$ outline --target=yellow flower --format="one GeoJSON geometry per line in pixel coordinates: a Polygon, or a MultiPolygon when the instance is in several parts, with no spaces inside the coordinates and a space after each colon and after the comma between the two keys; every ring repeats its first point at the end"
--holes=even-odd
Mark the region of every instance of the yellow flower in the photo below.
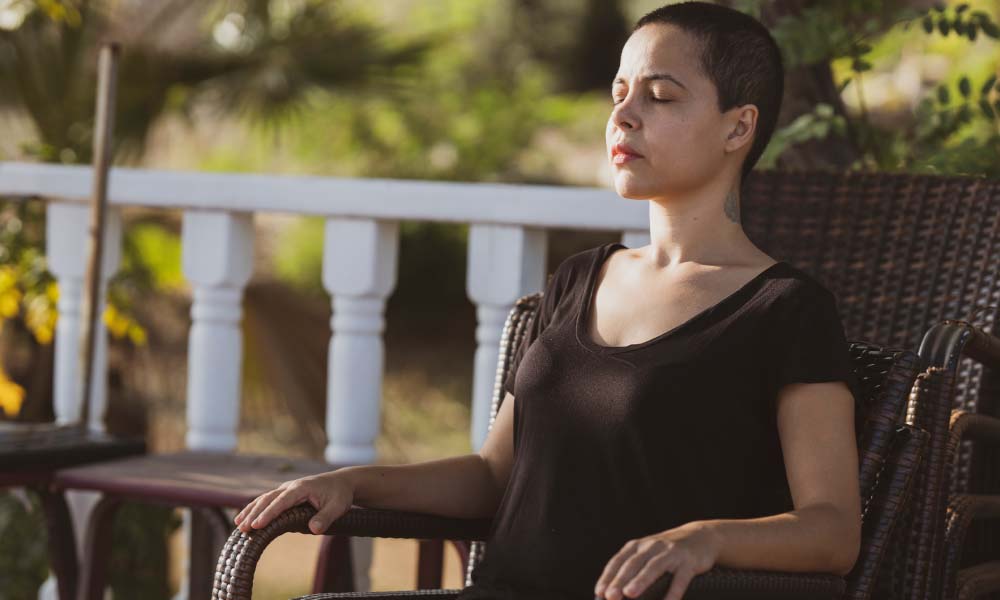
{"type": "Polygon", "coordinates": [[[143,327],[133,321],[128,330],[128,335],[133,344],[137,346],[141,346],[145,344],[147,339],[147,335],[143,327]]]}
{"type": "Polygon", "coordinates": [[[0,410],[1,408],[7,417],[15,417],[19,414],[24,398],[25,391],[17,384],[9,380],[3,370],[0,368],[0,410]]]}
{"type": "Polygon", "coordinates": [[[0,267],[0,294],[15,287],[17,279],[15,270],[11,267],[8,266],[4,267],[0,267]]]}
{"type": "Polygon", "coordinates": [[[39,343],[43,345],[47,345],[52,341],[54,332],[53,328],[48,326],[35,328],[33,331],[34,336],[39,343]]]}
{"type": "Polygon", "coordinates": [[[103,318],[104,322],[112,336],[120,339],[127,335],[128,329],[132,321],[125,315],[120,312],[112,305],[108,305],[104,313],[103,318]]]}
{"type": "Polygon", "coordinates": [[[4,291],[0,291],[0,318],[11,318],[18,314],[21,297],[20,291],[15,288],[10,288],[4,291]]]}

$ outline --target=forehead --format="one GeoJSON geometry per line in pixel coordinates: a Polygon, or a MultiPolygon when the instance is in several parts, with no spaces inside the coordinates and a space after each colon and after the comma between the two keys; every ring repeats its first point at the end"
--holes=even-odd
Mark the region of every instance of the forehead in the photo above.
{"type": "Polygon", "coordinates": [[[678,79],[691,91],[707,82],[701,73],[699,63],[700,42],[690,34],[676,26],[671,24],[651,23],[632,33],[623,47],[620,65],[617,76],[629,79],[657,73],[669,73],[678,79]]]}

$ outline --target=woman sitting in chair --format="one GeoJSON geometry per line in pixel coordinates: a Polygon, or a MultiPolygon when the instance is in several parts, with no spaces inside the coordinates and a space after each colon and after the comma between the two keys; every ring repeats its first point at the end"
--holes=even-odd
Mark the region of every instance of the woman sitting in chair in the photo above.
{"type": "Polygon", "coordinates": [[[310,530],[321,533],[353,504],[466,518],[494,517],[485,555],[459,598],[580,599],[596,596],[609,600],[636,597],[666,571],[674,576],[665,600],[680,600],[692,578],[716,565],[736,568],[848,574],[859,555],[861,524],[855,421],[856,383],[835,296],[810,275],[761,251],[744,235],[739,212],[740,184],[765,149],[776,124],[783,91],[783,68],[778,47],[764,26],[748,15],[718,5],[690,1],[662,7],[642,17],[625,45],[613,84],[606,142],[616,190],[625,199],[648,202],[651,244],[634,250],[615,242],[577,253],[562,261],[549,280],[504,383],[505,397],[479,453],[408,465],[351,467],[287,483],[250,503],[235,518],[240,530],[259,528],[290,507],[307,501],[318,510],[310,530]]]}

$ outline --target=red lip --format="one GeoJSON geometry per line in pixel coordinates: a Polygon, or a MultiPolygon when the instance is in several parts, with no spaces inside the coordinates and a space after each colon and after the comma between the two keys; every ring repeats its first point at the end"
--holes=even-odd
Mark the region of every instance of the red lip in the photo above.
{"type": "Polygon", "coordinates": [[[612,158],[620,154],[632,157],[641,158],[644,156],[626,144],[622,143],[617,143],[612,146],[611,150],[612,158]]]}

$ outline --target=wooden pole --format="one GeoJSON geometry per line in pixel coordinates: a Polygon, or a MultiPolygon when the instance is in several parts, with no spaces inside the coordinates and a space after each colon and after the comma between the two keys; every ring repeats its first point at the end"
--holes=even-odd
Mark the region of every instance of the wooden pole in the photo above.
{"type": "Polygon", "coordinates": [[[93,149],[93,181],[89,228],[87,263],[81,309],[83,317],[80,345],[80,369],[81,401],[80,424],[86,429],[89,423],[94,356],[100,327],[101,274],[106,216],[108,173],[111,161],[111,146],[115,107],[117,68],[120,45],[114,41],[102,44],[99,57],[97,97],[93,149]]]}

